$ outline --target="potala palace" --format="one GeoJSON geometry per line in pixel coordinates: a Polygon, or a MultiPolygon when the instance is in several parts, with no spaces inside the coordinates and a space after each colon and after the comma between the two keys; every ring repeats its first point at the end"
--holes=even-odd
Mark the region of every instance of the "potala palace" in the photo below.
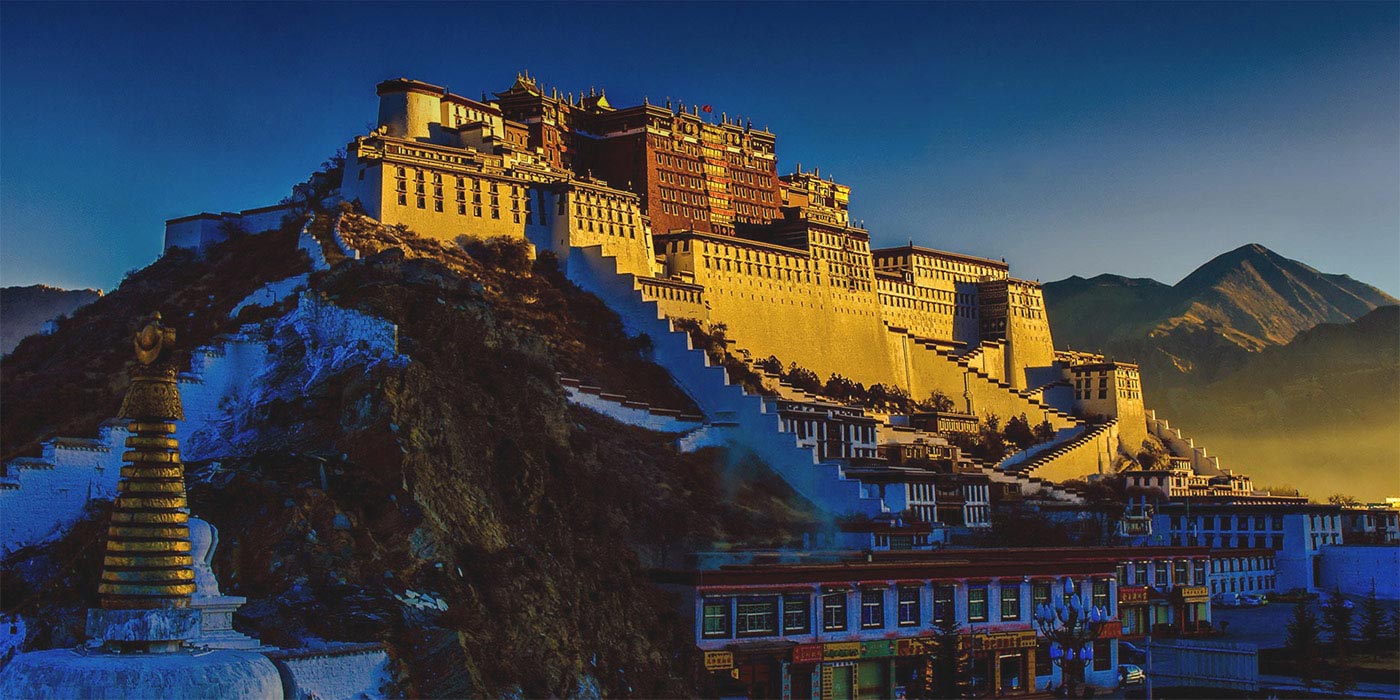
{"type": "MultiPolygon", "coordinates": [[[[814,169],[778,174],[776,135],[745,118],[678,100],[616,108],[602,91],[562,93],[521,74],[507,90],[474,99],[413,79],[380,82],[376,127],[348,143],[335,206],[318,222],[293,204],[169,219],[164,248],[203,250],[239,231],[254,234],[295,224],[314,271],[375,252],[359,226],[341,226],[347,217],[447,245],[504,237],[556,257],[570,281],[604,301],[699,410],[650,405],[581,378],[558,378],[569,400],[625,423],[671,435],[682,451],[717,446],[755,457],[831,519],[804,552],[696,553],[694,568],[657,573],[658,583],[683,599],[706,670],[754,697],[850,698],[854,687],[883,697],[923,673],[922,657],[936,626],[955,621],[965,632],[979,683],[999,695],[1048,690],[1077,660],[1083,683],[1116,685],[1120,640],[1167,632],[1188,637],[1209,631],[1211,595],[1367,586],[1355,573],[1393,565],[1394,551],[1351,549],[1351,543],[1400,541],[1396,510],[1322,505],[1260,491],[1147,406],[1136,363],[1055,346],[1039,282],[1013,277],[1007,262],[915,245],[873,249],[870,232],[850,216],[851,188],[814,169]],[[1083,518],[1093,497],[1087,485],[1111,477],[1124,479],[1129,493],[1108,546],[1074,549],[961,549],[990,528],[995,507],[1011,503],[1064,520],[1083,518]],[[793,378],[834,376],[908,398],[908,411],[844,400],[793,378]],[[993,418],[1035,428],[1036,439],[991,460],[968,447],[993,418]],[[1055,623],[1093,632],[1070,648],[1048,636],[1055,623]]],[[[294,335],[307,350],[307,375],[348,362],[402,362],[394,324],[320,299],[305,274],[272,283],[240,304],[291,310],[198,349],[175,381],[186,408],[178,432],[189,459],[216,459],[238,448],[254,404],[288,388],[273,384],[268,338],[294,335]]],[[[115,420],[98,435],[56,438],[38,456],[11,461],[0,484],[0,548],[7,552],[56,537],[80,517],[87,502],[117,495],[127,424],[115,420]]],[[[356,647],[308,672],[310,652],[269,650],[285,684],[306,696],[371,695],[384,659],[356,647]],[[374,673],[356,670],[370,654],[374,673]]],[[[1381,582],[1384,596],[1400,597],[1394,578],[1381,582]]],[[[236,605],[223,603],[215,618],[226,623],[236,605]]],[[[219,639],[237,634],[221,623],[219,639]]]]}

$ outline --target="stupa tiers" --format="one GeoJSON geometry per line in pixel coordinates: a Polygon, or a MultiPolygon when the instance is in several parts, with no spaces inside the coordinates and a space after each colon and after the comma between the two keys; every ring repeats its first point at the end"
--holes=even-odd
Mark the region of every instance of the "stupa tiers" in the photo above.
{"type": "Polygon", "coordinates": [[[158,313],[135,336],[137,363],[120,415],[131,421],[116,499],[110,521],[99,594],[101,607],[88,611],[87,634],[100,648],[32,652],[15,657],[0,674],[0,697],[59,698],[281,698],[284,690],[276,667],[261,654],[234,651],[194,652],[185,643],[200,634],[201,612],[190,605],[196,589],[184,475],[173,421],[184,419],[171,352],[176,332],[164,326],[158,313]]]}

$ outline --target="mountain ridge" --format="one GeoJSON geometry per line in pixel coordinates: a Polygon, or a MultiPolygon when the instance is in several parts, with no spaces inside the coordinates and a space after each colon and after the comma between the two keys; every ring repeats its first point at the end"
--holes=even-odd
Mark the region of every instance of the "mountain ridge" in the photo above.
{"type": "Polygon", "coordinates": [[[42,284],[24,286],[11,286],[0,288],[0,354],[8,354],[25,338],[40,332],[46,323],[69,314],[101,297],[103,293],[100,289],[68,289],[42,284]]]}
{"type": "Polygon", "coordinates": [[[1172,286],[1153,279],[1104,274],[1089,278],[1074,276],[1044,285],[1047,309],[1055,337],[1061,346],[1096,351],[1143,364],[1145,374],[1167,384],[1183,381],[1210,381],[1239,366],[1247,354],[1286,344],[1300,333],[1322,323],[1350,322],[1380,306],[1400,303],[1385,292],[1344,275],[1327,274],[1254,243],[1217,255],[1172,286]]]}

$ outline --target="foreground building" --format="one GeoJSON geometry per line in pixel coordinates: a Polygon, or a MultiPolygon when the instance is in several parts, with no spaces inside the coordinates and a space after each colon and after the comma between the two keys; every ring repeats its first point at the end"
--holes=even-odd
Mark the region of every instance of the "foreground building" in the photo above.
{"type": "Polygon", "coordinates": [[[938,654],[936,637],[946,629],[957,629],[960,652],[967,657],[966,689],[978,695],[1026,695],[1059,686],[1062,672],[1052,659],[1049,641],[1038,633],[1035,617],[1042,605],[1068,602],[1067,580],[1084,607],[1103,610],[1102,622],[1094,626],[1084,681],[1103,688],[1117,685],[1118,638],[1139,634],[1152,619],[1161,633],[1180,635],[1202,630],[1209,619],[1209,596],[1204,592],[1210,554],[1201,548],[1153,549],[1146,558],[1135,549],[997,549],[835,556],[822,561],[792,559],[792,563],[745,563],[658,573],[657,579],[683,597],[683,615],[692,622],[694,639],[722,693],[741,697],[830,698],[918,696],[937,686],[932,658],[938,654]],[[1165,570],[1160,601],[1138,593],[1152,588],[1132,577],[1154,576],[1165,570]],[[1162,613],[1142,611],[1148,606],[1164,608],[1162,613]]]}

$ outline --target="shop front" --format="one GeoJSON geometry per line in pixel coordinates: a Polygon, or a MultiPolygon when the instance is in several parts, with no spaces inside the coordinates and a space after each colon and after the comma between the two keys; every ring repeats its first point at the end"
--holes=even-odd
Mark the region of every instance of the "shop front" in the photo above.
{"type": "Polygon", "coordinates": [[[1032,630],[965,635],[962,639],[963,649],[969,654],[971,662],[971,689],[977,697],[997,697],[1026,694],[1034,691],[1037,643],[1036,633],[1032,630]]]}
{"type": "Polygon", "coordinates": [[[1171,599],[1174,608],[1176,626],[1181,634],[1192,634],[1202,632],[1209,628],[1210,616],[1209,617],[1210,589],[1206,586],[1176,586],[1172,592],[1171,599]]]}
{"type": "Polygon", "coordinates": [[[854,700],[896,697],[896,640],[855,641],[800,645],[793,650],[790,693],[787,698],[819,698],[823,700],[854,700]]]}
{"type": "Polygon", "coordinates": [[[1151,606],[1147,587],[1119,587],[1118,592],[1118,598],[1119,618],[1122,623],[1122,636],[1131,638],[1145,636],[1150,632],[1151,606]]]}

